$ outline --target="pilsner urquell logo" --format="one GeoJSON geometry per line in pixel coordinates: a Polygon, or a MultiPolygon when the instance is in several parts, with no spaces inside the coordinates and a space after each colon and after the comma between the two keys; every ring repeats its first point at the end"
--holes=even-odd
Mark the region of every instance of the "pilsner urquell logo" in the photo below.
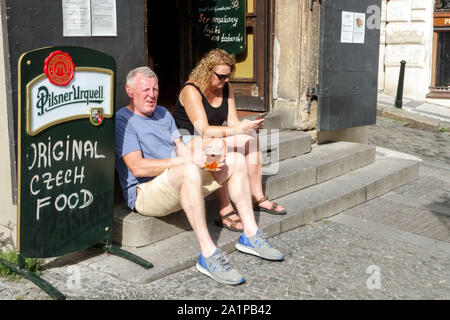
{"type": "Polygon", "coordinates": [[[97,89],[91,90],[83,90],[78,86],[72,85],[72,89],[63,93],[58,93],[50,92],[46,86],[42,86],[38,88],[37,99],[36,106],[39,111],[38,111],[37,115],[42,115],[46,112],[66,105],[80,103],[86,103],[86,105],[93,103],[101,104],[104,100],[104,91],[103,86],[99,86],[97,89]]]}

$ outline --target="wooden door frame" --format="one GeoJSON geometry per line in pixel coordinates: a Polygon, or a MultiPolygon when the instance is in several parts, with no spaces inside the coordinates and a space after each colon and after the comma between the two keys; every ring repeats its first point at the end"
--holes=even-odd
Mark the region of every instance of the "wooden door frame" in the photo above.
{"type": "MultiPolygon", "coordinates": [[[[433,12],[433,32],[432,53],[432,57],[431,84],[429,88],[430,92],[426,96],[426,98],[446,99],[450,99],[450,92],[436,87],[436,81],[438,61],[438,53],[439,55],[438,49],[439,43],[438,41],[439,33],[444,32],[450,32],[450,27],[442,25],[439,20],[444,19],[450,18],[450,11],[444,11],[440,12],[438,11],[433,12]]],[[[437,2],[436,1],[434,8],[436,10],[437,2]]]]}
{"type": "Polygon", "coordinates": [[[253,78],[243,78],[232,81],[235,89],[238,100],[245,101],[250,104],[250,101],[255,98],[263,97],[263,110],[259,107],[242,108],[242,110],[251,110],[258,109],[258,111],[268,111],[272,110],[273,104],[273,49],[274,36],[275,16],[275,4],[274,0],[254,0],[254,13],[246,13],[246,27],[253,27],[254,45],[254,57],[259,56],[253,59],[253,78]],[[244,84],[257,83],[259,92],[258,96],[252,96],[251,88],[244,84]]]}
{"type": "Polygon", "coordinates": [[[268,0],[267,16],[267,20],[266,41],[268,47],[265,51],[266,57],[265,56],[266,65],[269,67],[266,69],[265,80],[265,107],[267,111],[272,112],[274,103],[273,94],[273,55],[275,32],[275,0],[268,0]]]}

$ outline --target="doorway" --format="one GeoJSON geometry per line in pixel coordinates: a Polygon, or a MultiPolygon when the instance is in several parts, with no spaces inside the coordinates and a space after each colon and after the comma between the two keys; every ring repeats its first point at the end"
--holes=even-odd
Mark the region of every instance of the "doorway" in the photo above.
{"type": "MultiPolygon", "coordinates": [[[[201,57],[198,49],[199,45],[195,36],[195,24],[198,19],[195,8],[196,4],[195,0],[177,0],[155,1],[147,0],[147,34],[149,61],[149,65],[158,74],[160,90],[159,104],[165,107],[171,112],[173,111],[180,88],[187,79],[190,72],[201,57]]],[[[269,111],[271,103],[272,64],[272,37],[270,36],[273,32],[273,0],[258,1],[254,0],[238,0],[246,9],[246,48],[245,52],[236,56],[237,64],[235,73],[231,81],[235,90],[237,110],[269,111]]]]}
{"type": "Polygon", "coordinates": [[[167,108],[171,113],[174,109],[181,82],[182,84],[180,65],[180,14],[179,1],[175,0],[159,1],[155,1],[147,0],[147,30],[148,52],[148,66],[158,75],[160,91],[159,94],[158,104],[167,108]]]}

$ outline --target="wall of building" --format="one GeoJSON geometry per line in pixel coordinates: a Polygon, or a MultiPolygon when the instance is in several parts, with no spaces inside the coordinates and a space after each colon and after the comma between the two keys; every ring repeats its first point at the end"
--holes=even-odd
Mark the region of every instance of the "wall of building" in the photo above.
{"type": "Polygon", "coordinates": [[[281,116],[282,126],[293,128],[297,126],[298,106],[300,97],[299,93],[300,73],[300,46],[301,18],[300,14],[301,6],[301,1],[291,0],[283,0],[279,1],[275,1],[275,28],[274,51],[274,67],[273,71],[274,77],[273,87],[274,111],[279,112],[281,116]],[[284,23],[288,21],[291,23],[284,23]]]}
{"type": "Polygon", "coordinates": [[[280,113],[282,127],[306,131],[310,133],[314,142],[323,143],[329,141],[337,141],[341,140],[367,143],[367,127],[358,127],[320,133],[317,133],[317,99],[312,102],[308,112],[308,101],[307,92],[309,87],[316,87],[318,83],[320,16],[321,7],[319,1],[313,1],[313,10],[310,10],[310,0],[276,0],[275,5],[275,25],[273,83],[274,112],[280,113]]]}
{"type": "Polygon", "coordinates": [[[0,218],[0,247],[7,246],[12,247],[16,246],[17,212],[16,206],[17,200],[17,179],[15,175],[15,146],[17,142],[15,137],[17,118],[17,104],[18,82],[17,63],[19,58],[23,53],[42,47],[63,45],[85,47],[95,49],[113,56],[117,63],[116,80],[116,93],[115,110],[127,104],[127,97],[124,90],[126,75],[131,68],[147,64],[147,45],[146,41],[144,5],[146,0],[132,1],[117,1],[117,36],[105,37],[63,37],[62,1],[46,0],[35,1],[23,0],[0,0],[1,17],[0,64],[0,106],[1,110],[0,119],[0,151],[2,155],[0,162],[0,218]]]}
{"type": "Polygon", "coordinates": [[[300,0],[276,0],[275,5],[275,23],[273,87],[274,111],[280,114],[283,127],[304,130],[312,130],[316,128],[317,120],[317,103],[313,102],[310,114],[306,112],[308,106],[306,93],[308,88],[317,86],[318,76],[319,32],[320,4],[315,0],[312,12],[309,7],[310,1],[300,0]]]}
{"type": "MultiPolygon", "coordinates": [[[[0,181],[0,250],[7,249],[12,249],[16,246],[17,208],[13,203],[11,185],[12,178],[11,176],[10,145],[10,140],[8,120],[9,91],[6,86],[9,76],[7,61],[7,56],[5,57],[4,45],[6,45],[6,39],[4,39],[5,31],[5,18],[3,14],[0,23],[0,153],[2,156],[0,159],[0,177],[3,177],[0,181]]],[[[0,12],[3,12],[3,2],[0,2],[0,12]]]]}
{"type": "Polygon", "coordinates": [[[401,60],[407,61],[405,74],[404,93],[404,97],[416,100],[427,101],[450,106],[450,100],[440,99],[425,99],[431,83],[432,69],[433,35],[433,10],[434,0],[383,0],[383,9],[380,50],[380,66],[379,89],[391,95],[395,96],[397,91],[399,70],[401,60]]]}

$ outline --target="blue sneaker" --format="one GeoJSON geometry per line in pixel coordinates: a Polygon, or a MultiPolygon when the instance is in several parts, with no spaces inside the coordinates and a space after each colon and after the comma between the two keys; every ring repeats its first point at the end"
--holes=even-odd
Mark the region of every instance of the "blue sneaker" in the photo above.
{"type": "Polygon", "coordinates": [[[276,261],[280,261],[284,260],[283,254],[273,247],[268,243],[266,236],[259,228],[257,232],[253,237],[247,237],[243,232],[235,246],[237,250],[246,253],[254,255],[267,260],[276,261]]]}
{"type": "Polygon", "coordinates": [[[218,247],[215,252],[209,257],[204,257],[200,254],[196,267],[198,271],[210,277],[220,283],[230,285],[237,285],[243,283],[245,280],[243,276],[237,271],[232,267],[230,263],[221,250],[218,247]]]}

